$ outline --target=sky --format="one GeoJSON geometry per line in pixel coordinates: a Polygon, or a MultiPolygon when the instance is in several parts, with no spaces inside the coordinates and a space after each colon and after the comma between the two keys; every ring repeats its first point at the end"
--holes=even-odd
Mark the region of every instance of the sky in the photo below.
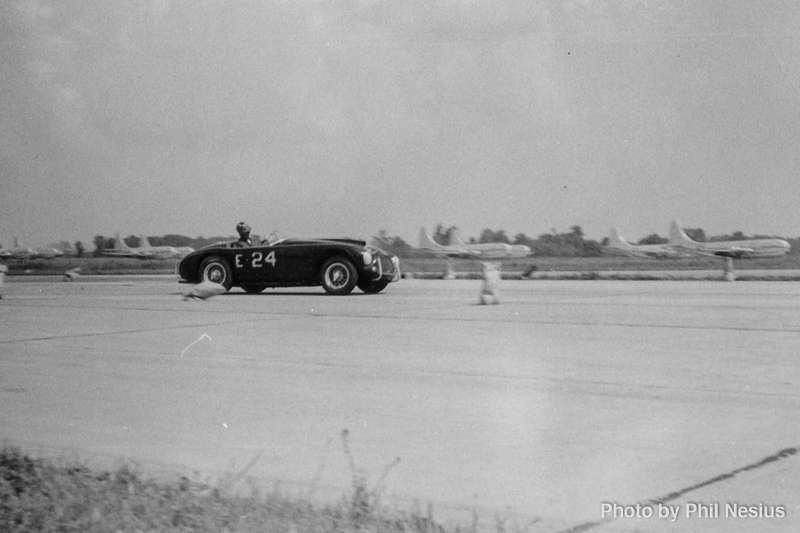
{"type": "Polygon", "coordinates": [[[800,3],[790,1],[566,0],[8,0],[0,2],[0,243],[35,246],[63,240],[91,242],[94,235],[233,235],[236,222],[247,221],[258,235],[276,231],[284,236],[368,238],[382,230],[415,244],[419,227],[457,226],[466,239],[487,228],[533,237],[579,224],[588,238],[601,240],[614,225],[631,241],[653,233],[667,236],[670,219],[715,235],[734,232],[800,237],[800,3]]]}

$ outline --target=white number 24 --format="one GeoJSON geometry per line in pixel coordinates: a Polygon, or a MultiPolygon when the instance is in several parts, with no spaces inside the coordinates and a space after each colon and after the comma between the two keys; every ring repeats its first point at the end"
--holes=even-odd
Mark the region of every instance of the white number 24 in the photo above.
{"type": "Polygon", "coordinates": [[[258,268],[262,267],[264,263],[269,263],[274,267],[276,263],[275,252],[271,251],[266,257],[263,257],[261,252],[254,252],[252,259],[252,268],[258,268]]]}

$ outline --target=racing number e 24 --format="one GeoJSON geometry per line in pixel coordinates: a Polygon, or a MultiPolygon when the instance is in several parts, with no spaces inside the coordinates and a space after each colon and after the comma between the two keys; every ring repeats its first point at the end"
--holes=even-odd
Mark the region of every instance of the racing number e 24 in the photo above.
{"type": "MultiPolygon", "coordinates": [[[[251,258],[251,268],[260,268],[264,266],[264,263],[268,263],[274,267],[276,263],[275,251],[271,251],[265,258],[262,253],[257,251],[252,254],[251,258]]],[[[242,262],[243,254],[235,254],[235,264],[236,268],[241,268],[244,266],[242,262]]]]}

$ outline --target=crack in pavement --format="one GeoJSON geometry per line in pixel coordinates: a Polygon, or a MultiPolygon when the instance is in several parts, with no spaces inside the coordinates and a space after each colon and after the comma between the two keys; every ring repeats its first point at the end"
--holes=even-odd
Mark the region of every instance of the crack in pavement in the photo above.
{"type": "MultiPolygon", "coordinates": [[[[665,503],[676,499],[688,493],[732,478],[741,473],[760,468],[764,466],[795,455],[800,452],[800,447],[790,447],[779,451],[758,461],[708,479],[694,485],[677,490],[666,495],[639,502],[635,505],[647,506],[665,503]]],[[[582,523],[567,529],[559,531],[558,533],[576,533],[583,532],[616,520],[615,516],[599,520],[582,523]]]]}

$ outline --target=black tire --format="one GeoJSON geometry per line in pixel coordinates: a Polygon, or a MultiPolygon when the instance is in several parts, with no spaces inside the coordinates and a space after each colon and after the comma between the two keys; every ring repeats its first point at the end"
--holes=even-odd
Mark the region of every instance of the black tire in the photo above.
{"type": "Polygon", "coordinates": [[[320,283],[327,293],[337,295],[345,295],[351,293],[358,282],[358,275],[352,263],[347,259],[339,257],[335,257],[326,261],[320,270],[320,283]]]}
{"type": "Polygon", "coordinates": [[[389,282],[387,281],[367,281],[363,282],[359,282],[357,286],[363,292],[367,294],[375,294],[379,293],[386,288],[389,282]]]}
{"type": "Polygon", "coordinates": [[[199,270],[199,277],[202,282],[208,281],[222,285],[227,290],[231,289],[233,282],[232,272],[227,262],[222,258],[218,256],[210,256],[202,261],[199,270]]]}
{"type": "Polygon", "coordinates": [[[265,290],[268,287],[265,285],[248,285],[242,287],[245,292],[249,294],[258,294],[265,290]]]}

